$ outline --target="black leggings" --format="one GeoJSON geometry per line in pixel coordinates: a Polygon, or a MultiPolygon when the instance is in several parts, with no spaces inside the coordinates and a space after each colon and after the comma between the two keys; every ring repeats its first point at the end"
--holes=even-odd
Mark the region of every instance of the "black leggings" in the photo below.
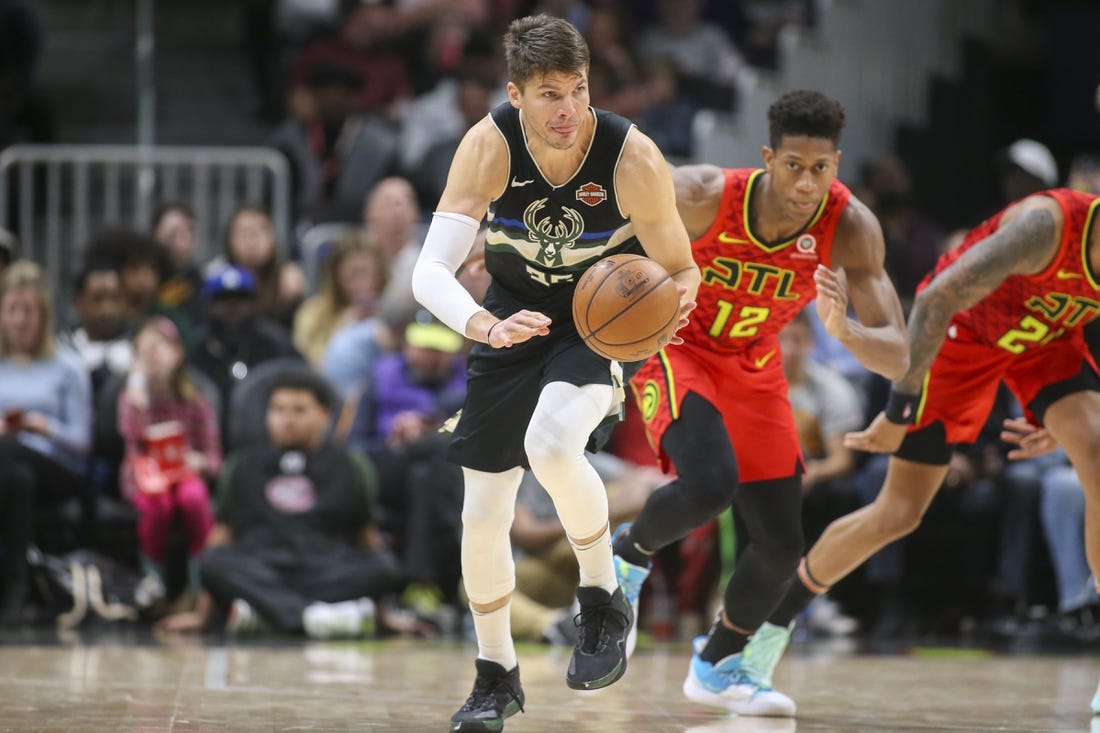
{"type": "Polygon", "coordinates": [[[758,629],[785,594],[803,552],[801,516],[801,473],[798,466],[791,466],[791,476],[779,479],[738,484],[738,469],[733,447],[721,415],[713,405],[695,393],[689,393],[684,399],[678,420],[665,432],[661,445],[677,470],[678,479],[652,493],[631,531],[634,541],[648,551],[655,551],[684,537],[695,528],[711,520],[733,503],[748,532],[748,544],[740,554],[736,567],[724,594],[726,614],[732,624],[747,630],[758,629]]]}

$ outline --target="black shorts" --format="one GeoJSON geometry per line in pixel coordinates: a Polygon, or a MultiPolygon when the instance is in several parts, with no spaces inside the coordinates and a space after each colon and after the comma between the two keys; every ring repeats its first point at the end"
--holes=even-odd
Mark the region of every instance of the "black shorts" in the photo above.
{"type": "Polygon", "coordinates": [[[558,381],[580,386],[591,384],[613,385],[611,363],[590,350],[573,331],[561,336],[540,337],[508,349],[492,349],[481,343],[474,345],[468,364],[468,387],[464,406],[448,451],[448,459],[465,467],[486,472],[502,472],[519,466],[530,468],[523,444],[528,425],[543,388],[549,383],[558,381]]]}

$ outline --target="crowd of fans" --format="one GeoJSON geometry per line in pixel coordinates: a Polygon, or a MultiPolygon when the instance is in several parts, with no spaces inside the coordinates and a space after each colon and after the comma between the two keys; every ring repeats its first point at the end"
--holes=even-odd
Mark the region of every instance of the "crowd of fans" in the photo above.
{"type": "MultiPolygon", "coordinates": [[[[140,571],[132,599],[144,620],[167,632],[212,629],[304,633],[315,638],[382,633],[455,633],[464,607],[459,562],[462,472],[444,459],[445,423],[462,406],[466,341],[419,309],[411,294],[411,274],[426,224],[459,138],[505,94],[498,25],[520,13],[543,11],[565,16],[584,32],[592,48],[591,101],[634,119],[673,159],[691,154],[690,121],[696,109],[735,105],[733,78],[742,64],[774,65],[776,34],[785,24],[810,22],[811,4],[797,0],[522,2],[518,0],[296,2],[246,3],[257,85],[281,122],[269,142],[291,161],[295,231],[338,222],[325,241],[279,243],[268,210],[244,201],[224,224],[219,254],[202,262],[194,212],[185,202],[163,201],[145,230],[103,229],[85,246],[71,304],[55,300],[59,288],[31,261],[16,259],[16,238],[0,229],[0,517],[0,622],[22,626],[58,614],[37,592],[26,561],[28,547],[60,554],[81,545],[105,548],[140,571]],[[104,522],[111,506],[129,508],[126,522],[104,522]]],[[[921,531],[872,557],[864,572],[813,604],[803,626],[817,633],[848,634],[861,624],[877,636],[980,629],[1010,635],[1037,628],[1087,641],[1100,637],[1100,606],[1083,556],[1083,493],[1062,455],[1012,463],[999,436],[1001,418],[1021,414],[1007,395],[981,441],[956,453],[945,487],[921,531]],[[1037,624],[1035,608],[1047,607],[1049,622],[1037,624]]],[[[826,336],[811,307],[782,333],[783,360],[806,457],[804,517],[808,542],[836,517],[873,500],[885,470],[884,458],[852,454],[841,439],[880,410],[887,388],[826,336]]],[[[577,570],[552,503],[530,475],[522,488],[512,533],[519,554],[512,629],[527,640],[570,644],[577,570]]],[[[658,570],[643,597],[642,628],[658,636],[697,633],[713,615],[714,590],[736,556],[737,517],[725,517],[658,554],[658,570]]],[[[910,179],[901,159],[883,154],[850,181],[884,226],[887,268],[905,301],[941,252],[959,239],[914,208],[910,179]]],[[[596,464],[608,487],[612,522],[629,520],[664,478],[654,466],[633,408],[596,464]]],[[[1004,200],[1059,184],[1056,165],[1040,143],[1020,140],[1000,158],[1004,200]]],[[[460,272],[460,281],[480,300],[488,284],[482,237],[460,272]]],[[[1066,184],[1100,193],[1095,160],[1075,160],[1066,184]]]]}

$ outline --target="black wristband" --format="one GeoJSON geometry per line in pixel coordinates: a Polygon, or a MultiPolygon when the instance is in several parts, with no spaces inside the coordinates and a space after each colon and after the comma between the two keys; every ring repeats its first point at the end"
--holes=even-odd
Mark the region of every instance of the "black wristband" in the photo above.
{"type": "Polygon", "coordinates": [[[498,320],[491,325],[487,331],[486,336],[486,344],[491,348],[497,348],[492,346],[491,341],[491,333],[493,329],[498,325],[504,321],[502,320],[498,320]]]}
{"type": "Polygon", "coordinates": [[[912,424],[915,420],[921,395],[906,394],[898,392],[892,387],[884,411],[885,417],[891,422],[898,424],[912,424]]]}

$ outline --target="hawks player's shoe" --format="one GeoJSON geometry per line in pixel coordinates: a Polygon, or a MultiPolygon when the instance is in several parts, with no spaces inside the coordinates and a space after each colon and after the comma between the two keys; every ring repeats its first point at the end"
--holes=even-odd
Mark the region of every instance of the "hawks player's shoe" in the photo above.
{"type": "MultiPolygon", "coordinates": [[[[687,677],[683,685],[683,693],[693,701],[722,708],[743,716],[793,717],[797,711],[793,699],[771,688],[770,677],[789,640],[789,630],[772,625],[752,651],[747,645],[742,652],[713,663],[703,660],[700,655],[707,642],[707,636],[697,637],[693,643],[694,651],[687,677]]],[[[753,638],[760,636],[763,626],[753,638]]]]}
{"type": "Polygon", "coordinates": [[[501,664],[478,658],[475,662],[477,673],[472,691],[464,704],[452,717],[450,723],[450,731],[502,731],[504,720],[519,711],[523,711],[524,693],[520,684],[518,665],[510,671],[505,671],[501,664]]]}
{"type": "MultiPolygon", "coordinates": [[[[626,641],[626,655],[628,660],[634,651],[637,639],[639,600],[642,587],[651,570],[651,563],[644,566],[635,565],[615,554],[614,561],[617,578],[625,597],[633,612],[633,620],[626,641]]],[[[612,539],[612,545],[630,527],[630,523],[625,523],[618,527],[612,539]]]]}

